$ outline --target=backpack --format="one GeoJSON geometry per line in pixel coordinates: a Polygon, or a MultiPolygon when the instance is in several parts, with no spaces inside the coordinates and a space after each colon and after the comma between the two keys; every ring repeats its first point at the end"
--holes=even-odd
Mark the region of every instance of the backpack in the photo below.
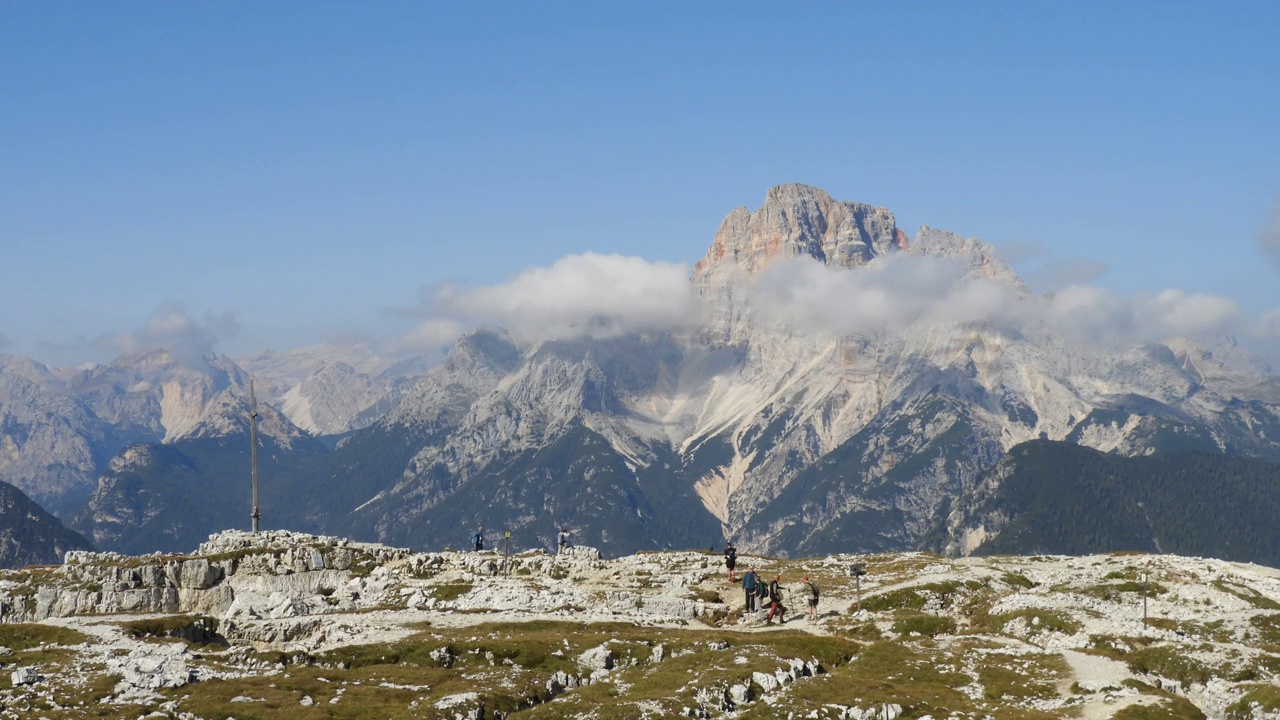
{"type": "Polygon", "coordinates": [[[768,584],[758,580],[757,583],[756,593],[759,598],[764,598],[768,597],[769,593],[768,584]]]}
{"type": "Polygon", "coordinates": [[[809,588],[811,596],[816,599],[819,597],[819,589],[815,582],[809,581],[811,582],[806,583],[809,588]]]}

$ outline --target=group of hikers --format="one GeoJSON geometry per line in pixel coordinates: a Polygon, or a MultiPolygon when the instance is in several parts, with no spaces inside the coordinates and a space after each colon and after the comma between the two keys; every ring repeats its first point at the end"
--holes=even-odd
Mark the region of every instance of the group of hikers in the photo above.
{"type": "MultiPolygon", "coordinates": [[[[741,585],[744,592],[745,603],[744,612],[749,613],[763,612],[766,608],[765,625],[771,625],[775,614],[778,618],[779,624],[785,623],[785,614],[787,609],[783,601],[784,589],[781,582],[781,574],[775,574],[773,580],[766,583],[759,575],[755,567],[751,565],[742,576],[741,585]]],[[[807,575],[802,577],[803,588],[808,604],[808,616],[810,620],[816,620],[819,601],[819,588],[807,575]]],[[[736,571],[737,551],[733,543],[729,542],[724,551],[725,563],[728,570],[728,579],[731,583],[736,581],[736,571]]]]}
{"type": "MultiPolygon", "coordinates": [[[[564,554],[565,549],[572,546],[572,537],[573,533],[566,527],[561,527],[557,535],[558,553],[564,554]]],[[[475,552],[482,552],[484,549],[485,539],[483,527],[479,527],[473,536],[473,544],[475,552]]],[[[510,538],[510,532],[506,535],[510,538]]]]}
{"type": "MultiPolygon", "coordinates": [[[[742,575],[741,586],[744,592],[745,604],[744,612],[752,613],[768,611],[764,619],[765,625],[771,625],[776,614],[780,625],[785,623],[784,589],[781,583],[781,575],[776,573],[772,581],[764,582],[753,565],[742,575]]],[[[819,601],[819,588],[807,575],[802,577],[803,589],[807,598],[809,619],[816,620],[819,601]]],[[[737,549],[731,541],[725,546],[724,555],[730,584],[737,581],[736,571],[737,549]]],[[[572,546],[572,532],[566,527],[561,527],[557,535],[558,553],[563,554],[567,548],[572,546]]],[[[482,526],[473,535],[474,550],[480,552],[484,550],[485,537],[482,526]]]]}

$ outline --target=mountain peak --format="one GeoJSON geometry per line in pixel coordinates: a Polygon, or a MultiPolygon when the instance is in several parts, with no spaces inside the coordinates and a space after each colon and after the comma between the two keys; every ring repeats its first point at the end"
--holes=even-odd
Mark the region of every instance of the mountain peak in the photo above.
{"type": "Polygon", "coordinates": [[[840,267],[853,267],[863,265],[881,254],[906,247],[906,235],[897,229],[893,214],[889,210],[867,204],[835,200],[823,189],[796,183],[773,186],[767,191],[764,204],[753,213],[743,206],[735,209],[723,221],[707,254],[695,267],[695,277],[704,281],[723,269],[737,269],[753,275],[777,261],[803,255],[840,267]]]}

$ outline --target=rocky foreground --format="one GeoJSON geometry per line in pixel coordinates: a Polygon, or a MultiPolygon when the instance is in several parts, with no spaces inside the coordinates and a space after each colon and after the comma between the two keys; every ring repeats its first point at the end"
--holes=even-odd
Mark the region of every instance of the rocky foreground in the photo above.
{"type": "Polygon", "coordinates": [[[505,558],[497,552],[422,553],[313,535],[229,532],[215,535],[190,556],[68,553],[64,564],[0,573],[0,687],[0,718],[506,718],[720,718],[1280,718],[1280,570],[1204,559],[1148,555],[945,559],[921,553],[798,559],[741,558],[739,570],[754,563],[767,578],[779,573],[791,591],[787,623],[768,625],[743,611],[742,590],[727,582],[720,557],[695,552],[642,554],[608,560],[586,547],[555,557],[536,550],[505,558]],[[823,590],[818,619],[806,619],[798,582],[807,573],[823,590]],[[848,568],[865,561],[860,610],[848,568]]]}

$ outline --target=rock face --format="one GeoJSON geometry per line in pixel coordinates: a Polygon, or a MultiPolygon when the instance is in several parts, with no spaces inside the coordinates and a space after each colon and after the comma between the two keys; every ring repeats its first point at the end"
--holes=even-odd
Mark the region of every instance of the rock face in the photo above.
{"type": "MultiPolygon", "coordinates": [[[[255,642],[283,644],[308,638],[317,643],[332,642],[340,632],[324,626],[317,616],[361,611],[381,607],[568,614],[571,608],[594,606],[612,616],[688,621],[712,612],[719,604],[696,598],[687,588],[719,570],[700,555],[685,552],[666,559],[635,556],[610,563],[591,547],[560,556],[524,551],[506,558],[496,553],[423,553],[331,537],[279,531],[261,532],[228,531],[212,536],[191,555],[154,555],[135,557],[115,553],[67,552],[65,565],[15,582],[0,576],[0,622],[38,622],[54,618],[107,614],[184,613],[214,617],[221,634],[255,642]],[[602,605],[573,578],[599,574],[611,566],[633,574],[662,575],[663,585],[654,591],[619,593],[602,605]],[[465,582],[468,593],[448,600],[437,599],[439,586],[455,587],[465,582]],[[527,578],[539,579],[532,587],[527,578]]],[[[589,671],[611,668],[613,660],[607,648],[598,648],[579,660],[589,671]]]]}
{"type": "Polygon", "coordinates": [[[764,204],[753,213],[744,207],[737,208],[725,218],[706,257],[695,266],[695,278],[703,288],[711,285],[716,274],[730,267],[752,275],[779,260],[799,256],[813,257],[830,266],[846,268],[858,267],[893,250],[906,249],[906,237],[897,228],[893,214],[885,209],[859,203],[836,201],[821,189],[799,184],[787,184],[774,187],[767,192],[764,204]]]}
{"type": "Polygon", "coordinates": [[[303,429],[317,435],[337,434],[358,427],[355,419],[386,396],[393,389],[390,382],[358,373],[349,365],[339,362],[318,367],[312,375],[290,389],[281,397],[283,413],[303,429]]]}
{"type": "Polygon", "coordinates": [[[59,520],[45,511],[14,486],[0,482],[0,568],[14,568],[32,564],[44,564],[59,563],[68,551],[90,549],[90,544],[81,536],[65,528],[59,520]]]}

